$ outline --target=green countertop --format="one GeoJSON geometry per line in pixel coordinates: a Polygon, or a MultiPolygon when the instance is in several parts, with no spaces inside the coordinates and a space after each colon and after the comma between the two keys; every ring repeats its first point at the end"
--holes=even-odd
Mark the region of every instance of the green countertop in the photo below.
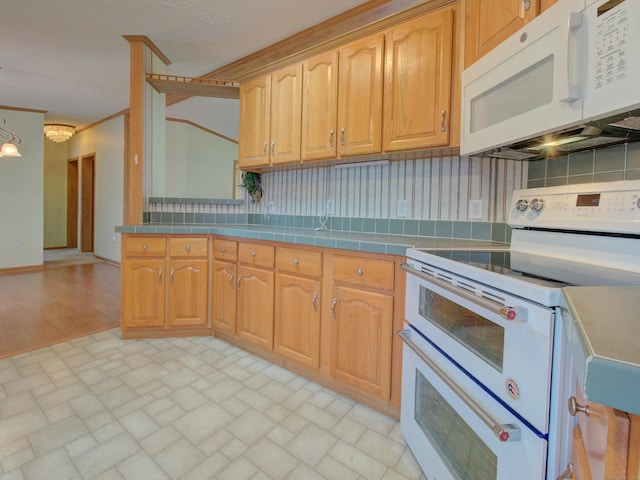
{"type": "Polygon", "coordinates": [[[576,369],[579,383],[588,400],[599,403],[640,416],[640,286],[623,286],[593,287],[565,287],[563,291],[566,304],[562,308],[563,322],[576,369]]]}
{"type": "Polygon", "coordinates": [[[116,232],[124,233],[153,234],[210,234],[271,241],[285,242],[295,244],[332,248],[337,248],[356,251],[391,254],[404,256],[407,248],[454,249],[486,249],[505,250],[509,248],[508,244],[486,240],[463,239],[355,232],[282,227],[264,225],[216,224],[196,224],[192,225],[170,224],[146,224],[135,226],[124,226],[116,227],[116,232]]]}

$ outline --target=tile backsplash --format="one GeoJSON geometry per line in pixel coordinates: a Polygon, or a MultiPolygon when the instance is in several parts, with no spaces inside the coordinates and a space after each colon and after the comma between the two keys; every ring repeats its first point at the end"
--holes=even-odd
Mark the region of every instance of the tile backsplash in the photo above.
{"type": "Polygon", "coordinates": [[[631,180],[640,179],[640,142],[634,142],[605,148],[583,151],[556,157],[533,161],[529,163],[528,179],[527,186],[530,188],[585,183],[631,180]]]}

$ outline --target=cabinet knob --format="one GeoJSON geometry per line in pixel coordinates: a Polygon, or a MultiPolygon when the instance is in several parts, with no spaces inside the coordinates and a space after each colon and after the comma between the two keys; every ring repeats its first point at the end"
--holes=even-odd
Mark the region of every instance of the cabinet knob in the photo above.
{"type": "Polygon", "coordinates": [[[225,252],[225,248],[223,247],[221,247],[220,250],[220,252],[224,253],[225,252]]]}
{"type": "Polygon", "coordinates": [[[358,268],[356,272],[358,276],[362,276],[363,274],[363,270],[359,268],[358,268]]]}
{"type": "Polygon", "coordinates": [[[145,243],[142,247],[142,251],[145,252],[147,251],[148,247],[145,243]]]}
{"type": "Polygon", "coordinates": [[[298,265],[299,264],[299,260],[296,258],[294,258],[293,263],[294,265],[298,265]]]}
{"type": "Polygon", "coordinates": [[[188,243],[185,247],[186,252],[189,252],[191,248],[189,244],[188,243]]]}
{"type": "Polygon", "coordinates": [[[559,475],[556,479],[557,480],[572,480],[573,478],[573,464],[571,463],[570,462],[564,472],[559,475]]]}
{"type": "Polygon", "coordinates": [[[250,253],[251,257],[255,257],[256,255],[257,254],[253,251],[250,253]]]}
{"type": "Polygon", "coordinates": [[[568,409],[571,416],[575,416],[579,413],[583,413],[587,416],[591,415],[590,414],[590,409],[588,405],[580,405],[577,401],[575,396],[571,396],[568,402],[568,409]]]}
{"type": "Polygon", "coordinates": [[[531,1],[529,0],[523,0],[524,7],[526,11],[529,11],[531,7],[531,1]]]}

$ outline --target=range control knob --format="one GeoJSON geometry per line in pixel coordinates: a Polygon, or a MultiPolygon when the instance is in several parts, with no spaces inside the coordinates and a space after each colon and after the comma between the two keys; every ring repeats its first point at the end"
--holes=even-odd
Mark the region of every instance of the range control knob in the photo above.
{"type": "Polygon", "coordinates": [[[543,199],[533,199],[530,204],[530,207],[533,211],[538,212],[542,211],[544,209],[545,203],[543,199]]]}
{"type": "Polygon", "coordinates": [[[522,212],[526,211],[529,207],[529,203],[527,200],[523,199],[518,199],[515,206],[516,210],[522,212]]]}

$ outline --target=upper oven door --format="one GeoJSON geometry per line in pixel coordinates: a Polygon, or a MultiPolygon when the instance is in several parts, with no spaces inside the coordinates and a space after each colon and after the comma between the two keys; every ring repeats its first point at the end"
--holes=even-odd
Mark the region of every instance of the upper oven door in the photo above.
{"type": "Polygon", "coordinates": [[[554,311],[479,284],[441,272],[441,278],[437,279],[416,269],[410,265],[405,265],[407,272],[405,318],[433,344],[461,368],[500,398],[504,404],[518,413],[542,434],[548,433],[548,420],[554,311]]]}
{"type": "Polygon", "coordinates": [[[577,124],[582,118],[582,59],[584,47],[582,17],[581,13],[584,8],[585,0],[564,0],[557,3],[464,71],[462,75],[462,126],[460,155],[468,155],[489,150],[554,130],[577,124]]]}

